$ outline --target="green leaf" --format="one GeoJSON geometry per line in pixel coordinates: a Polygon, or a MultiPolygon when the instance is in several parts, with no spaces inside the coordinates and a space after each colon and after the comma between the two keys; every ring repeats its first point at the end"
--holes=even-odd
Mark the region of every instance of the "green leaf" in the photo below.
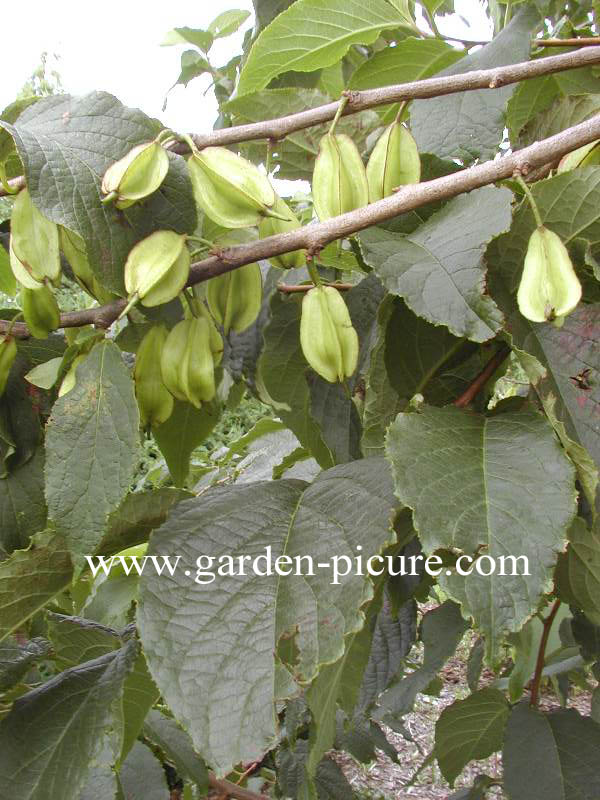
{"type": "Polygon", "coordinates": [[[169,46],[189,43],[197,47],[204,52],[208,52],[213,44],[214,37],[211,31],[200,29],[194,29],[187,27],[179,27],[172,30],[167,34],[161,45],[164,46],[169,46]]]}
{"type": "Polygon", "coordinates": [[[332,557],[355,556],[360,543],[364,559],[380,551],[395,537],[390,526],[395,511],[389,469],[383,459],[368,459],[341,465],[321,474],[306,490],[301,482],[285,480],[212,489],[200,498],[179,503],[166,523],[152,535],[149,552],[175,552],[182,555],[181,568],[169,582],[145,573],[140,584],[138,621],[150,670],[171,710],[193,737],[194,746],[220,774],[226,774],[233,764],[261,757],[275,742],[277,726],[274,710],[275,699],[297,692],[293,678],[308,682],[316,675],[320,664],[335,662],[344,652],[344,638],[364,625],[362,607],[372,596],[371,582],[353,573],[333,584],[332,557]],[[292,558],[311,555],[316,563],[330,562],[330,569],[315,569],[315,575],[265,575],[265,547],[271,546],[273,563],[281,553],[292,558]],[[217,569],[218,558],[230,554],[236,560],[241,555],[264,556],[258,563],[259,575],[246,564],[245,575],[220,574],[211,583],[211,572],[217,569]],[[201,565],[209,574],[196,585],[192,568],[201,555],[201,565]],[[252,648],[252,670],[248,670],[248,647],[252,648]]]}
{"type": "Polygon", "coordinates": [[[595,528],[589,531],[582,518],[577,518],[569,533],[569,545],[566,557],[566,567],[570,591],[577,605],[594,625],[600,625],[600,524],[597,520],[595,528]]]}
{"type": "Polygon", "coordinates": [[[124,796],[129,800],[163,800],[167,797],[168,789],[166,782],[165,770],[152,751],[145,745],[140,742],[135,742],[132,749],[119,772],[119,782],[124,796]]]}
{"type": "MultiPolygon", "coordinates": [[[[266,89],[240,97],[236,97],[225,105],[224,110],[231,115],[233,124],[238,125],[291,114],[331,102],[332,97],[317,89],[301,88],[281,88],[277,89],[266,89]]],[[[280,166],[276,177],[293,180],[300,179],[310,181],[321,138],[327,131],[328,125],[324,124],[293,132],[277,143],[273,155],[273,166],[280,166]]],[[[361,152],[367,150],[367,136],[381,124],[378,115],[373,111],[365,111],[339,119],[337,130],[351,137],[361,152]]],[[[242,146],[244,154],[251,160],[258,162],[264,158],[264,142],[250,142],[242,146]]]]}
{"type": "Polygon", "coordinates": [[[252,4],[254,8],[256,19],[257,29],[261,30],[271,23],[275,17],[290,6],[295,0],[252,0],[252,4]]]}
{"type": "Polygon", "coordinates": [[[168,420],[153,430],[153,434],[157,444],[166,461],[174,484],[179,487],[183,486],[186,482],[190,467],[190,458],[194,449],[205,441],[219,420],[220,408],[216,401],[203,405],[200,410],[188,403],[176,401],[173,412],[168,420]]]}
{"type": "Polygon", "coordinates": [[[437,212],[414,233],[407,237],[377,228],[372,228],[360,234],[361,247],[366,261],[372,266],[390,293],[401,295],[414,313],[435,325],[445,325],[455,336],[464,336],[479,342],[492,338],[501,329],[502,317],[494,302],[486,293],[486,279],[482,256],[489,241],[509,227],[512,193],[505,189],[485,187],[451,200],[442,210],[437,212]]]}
{"type": "Polygon", "coordinates": [[[75,558],[76,567],[81,567],[84,555],[94,553],[106,530],[108,517],[120,504],[130,485],[137,465],[139,416],[131,376],[116,345],[108,340],[96,345],[77,370],[77,382],[74,388],[55,402],[46,431],[46,495],[50,517],[64,535],[75,558]]]}
{"type": "Polygon", "coordinates": [[[596,94],[587,94],[577,97],[568,97],[554,101],[548,109],[536,115],[520,132],[516,145],[520,148],[531,144],[539,139],[546,138],[587,119],[597,113],[600,106],[600,97],[596,94]]]}
{"type": "Polygon", "coordinates": [[[47,519],[47,512],[44,494],[44,452],[40,446],[31,459],[0,480],[0,562],[15,550],[26,548],[32,534],[45,528],[47,519]]]}
{"type": "Polygon", "coordinates": [[[388,723],[412,710],[417,694],[424,691],[443,666],[449,657],[453,655],[468,626],[461,615],[459,606],[451,601],[447,601],[441,605],[426,613],[422,619],[419,637],[424,646],[423,662],[417,669],[387,690],[382,696],[374,717],[388,723]]]}
{"type": "Polygon", "coordinates": [[[50,389],[56,384],[63,361],[63,357],[57,357],[36,366],[25,375],[25,379],[33,385],[46,390],[50,389]]]}
{"type": "Polygon", "coordinates": [[[539,113],[549,108],[555,100],[566,97],[579,95],[596,94],[600,92],[600,79],[594,72],[594,68],[586,67],[561,72],[524,81],[519,84],[508,102],[507,113],[507,122],[510,132],[511,140],[516,143],[517,138],[525,125],[539,113]]]}
{"type": "Polygon", "coordinates": [[[0,291],[8,296],[13,297],[16,293],[16,280],[10,266],[10,261],[8,253],[4,247],[0,244],[0,291]]]}
{"type": "Polygon", "coordinates": [[[349,89],[363,90],[413,81],[429,77],[450,66],[462,58],[465,53],[440,40],[434,39],[427,40],[410,37],[399,42],[393,47],[387,47],[377,52],[354,72],[349,83],[349,89]]]}
{"type": "Polygon", "coordinates": [[[337,63],[353,44],[372,44],[383,29],[399,27],[406,23],[405,17],[383,0],[370,0],[368,6],[355,0],[297,0],[292,6],[277,17],[259,36],[252,48],[240,75],[237,94],[242,95],[265,88],[272,79],[284,71],[308,72],[337,63]]]}
{"type": "Polygon", "coordinates": [[[35,637],[21,645],[15,642],[6,641],[0,645],[0,692],[5,692],[20,681],[31,669],[37,662],[49,656],[51,651],[51,646],[48,641],[40,637],[35,637]]]}
{"type": "Polygon", "coordinates": [[[249,11],[237,9],[230,9],[221,13],[209,24],[208,31],[216,38],[223,38],[235,33],[248,18],[251,15],[249,11]]]}
{"type": "Polygon", "coordinates": [[[151,708],[159,700],[159,692],[150,675],[143,652],[140,650],[132,669],[125,679],[123,686],[122,701],[122,743],[119,761],[124,767],[123,761],[132,750],[141,731],[146,717],[151,708]]]}
{"type": "Polygon", "coordinates": [[[33,535],[29,550],[17,550],[7,559],[0,563],[0,641],[22,625],[56,595],[65,589],[71,582],[73,570],[70,555],[62,538],[50,531],[33,535]]]}
{"type": "Polygon", "coordinates": [[[161,488],[153,491],[135,492],[127,495],[118,509],[111,514],[109,518],[107,532],[98,546],[96,553],[108,556],[130,547],[146,542],[152,530],[160,526],[166,519],[172,507],[181,500],[190,497],[190,493],[183,490],[170,488],[161,488]]]}
{"type": "Polygon", "coordinates": [[[0,779],[5,787],[10,785],[12,794],[22,800],[62,800],[70,796],[76,797],[84,786],[92,759],[97,755],[102,742],[102,734],[112,723],[111,703],[120,695],[124,678],[131,668],[137,651],[136,642],[132,640],[121,649],[64,672],[18,699],[9,714],[0,721],[0,779]]]}
{"type": "MultiPolygon", "coordinates": [[[[388,431],[387,452],[393,466],[398,497],[413,510],[414,523],[426,554],[444,548],[478,559],[493,559],[503,556],[526,557],[528,562],[505,563],[506,574],[480,575],[475,571],[465,577],[443,570],[438,580],[450,596],[462,603],[464,615],[472,617],[485,635],[487,660],[496,660],[504,633],[517,630],[537,608],[541,595],[550,588],[553,567],[575,512],[574,469],[561,448],[545,418],[530,409],[486,417],[452,408],[423,407],[416,413],[400,414],[388,431]]],[[[495,561],[498,570],[502,562],[495,561]]]]}
{"type": "Polygon", "coordinates": [[[89,620],[47,612],[48,636],[52,643],[55,659],[62,668],[72,667],[87,661],[93,660],[120,648],[122,643],[117,631],[89,620]]]}
{"type": "Polygon", "coordinates": [[[170,170],[160,189],[144,201],[122,212],[101,202],[100,186],[103,174],[109,166],[129,152],[133,146],[154,139],[161,128],[158,123],[138,110],[128,109],[108,93],[94,92],[82,97],[59,95],[44,98],[26,110],[12,126],[2,123],[14,138],[24,165],[28,188],[34,202],[45,216],[77,233],[84,239],[91,268],[103,286],[119,293],[123,292],[123,266],[132,246],[155,230],[167,228],[182,233],[191,233],[196,229],[197,217],[191,184],[183,158],[170,154],[170,170]]]}
{"type": "Polygon", "coordinates": [[[435,728],[435,754],[442,773],[451,786],[463,769],[470,761],[484,759],[502,748],[504,731],[510,712],[510,707],[503,694],[496,689],[489,687],[476,692],[463,700],[457,700],[442,711],[435,728]]]}
{"type": "Polygon", "coordinates": [[[503,752],[504,780],[505,789],[511,800],[593,800],[600,795],[600,774],[597,769],[600,758],[600,727],[590,718],[581,716],[573,709],[561,710],[548,714],[543,714],[523,703],[514,708],[507,725],[503,752]]]}
{"type": "Polygon", "coordinates": [[[194,749],[190,737],[180,728],[174,720],[166,716],[157,710],[151,710],[144,721],[143,730],[144,735],[158,746],[175,766],[179,775],[195,783],[202,794],[208,792],[208,771],[205,763],[194,749]]]}
{"type": "Polygon", "coordinates": [[[175,85],[180,84],[186,87],[191,80],[210,71],[210,65],[206,58],[196,51],[192,50],[185,50],[181,56],[181,66],[180,73],[175,85]]]}
{"type": "MultiPolygon", "coordinates": [[[[420,151],[433,153],[441,157],[459,158],[468,163],[477,159],[484,160],[494,157],[502,140],[505,123],[504,117],[507,103],[515,88],[511,85],[491,91],[484,89],[423,100],[416,100],[411,105],[411,127],[420,151]]],[[[526,4],[515,15],[509,24],[488,44],[481,49],[464,57],[455,65],[443,71],[440,75],[457,75],[473,70],[489,69],[527,60],[529,56],[531,34],[540,21],[537,10],[530,4],[526,4]]]]}

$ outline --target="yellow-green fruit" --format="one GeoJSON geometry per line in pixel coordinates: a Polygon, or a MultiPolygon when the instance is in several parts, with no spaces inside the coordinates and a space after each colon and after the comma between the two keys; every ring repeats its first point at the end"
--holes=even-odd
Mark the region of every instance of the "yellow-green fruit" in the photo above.
{"type": "Polygon", "coordinates": [[[581,298],[582,290],[566,248],[557,234],[540,225],[530,237],[520,284],[517,295],[518,306],[524,317],[535,322],[551,321],[572,312],[581,298]]]}
{"type": "Polygon", "coordinates": [[[174,299],[184,287],[189,275],[190,261],[190,253],[186,246],[186,236],[167,230],[155,232],[138,243],[130,252],[125,265],[124,279],[129,301],[138,299],[146,306],[160,305],[174,299]]]}
{"type": "Polygon", "coordinates": [[[0,339],[0,395],[4,394],[11,368],[15,360],[17,353],[17,346],[13,336],[2,336],[0,339]]]}
{"type": "Polygon", "coordinates": [[[62,380],[58,393],[58,397],[62,397],[74,388],[76,384],[76,372],[77,368],[86,358],[87,354],[83,353],[75,357],[69,369],[62,380]]]}
{"type": "Polygon", "coordinates": [[[369,191],[369,202],[374,202],[392,194],[398,186],[420,182],[421,169],[420,158],[416,143],[409,130],[399,122],[395,122],[388,126],[377,142],[370,156],[366,169],[369,191]]]}
{"type": "Polygon", "coordinates": [[[269,214],[275,202],[275,193],[267,177],[258,170],[252,163],[222,147],[208,147],[194,153],[188,161],[188,167],[197,203],[207,216],[216,223],[225,228],[243,228],[257,225],[263,216],[269,214]]]}
{"type": "Polygon", "coordinates": [[[209,346],[213,356],[214,365],[217,366],[221,363],[224,350],[224,345],[222,337],[216,326],[203,301],[202,297],[194,296],[192,302],[196,316],[206,319],[209,326],[209,346]]]}
{"type": "Polygon", "coordinates": [[[238,333],[248,328],[256,319],[260,311],[262,300],[262,278],[259,264],[253,263],[210,279],[206,289],[206,299],[210,310],[217,322],[223,326],[225,334],[232,330],[238,333]]]}
{"type": "Polygon", "coordinates": [[[89,264],[84,241],[78,234],[59,225],[59,235],[60,245],[64,255],[69,263],[76,279],[83,289],[102,304],[108,303],[117,296],[105,289],[101,285],[96,278],[89,264]]]}
{"type": "Polygon", "coordinates": [[[161,145],[154,141],[137,145],[122,158],[107,169],[104,175],[102,183],[102,192],[108,196],[116,192],[115,204],[117,208],[124,209],[155,192],[159,188],[167,174],[169,167],[169,159],[167,153],[161,145]]]}
{"type": "Polygon", "coordinates": [[[216,391],[214,375],[214,361],[211,347],[209,322],[204,318],[195,318],[182,320],[169,333],[163,347],[160,364],[163,381],[170,393],[178,400],[186,401],[199,408],[203,402],[208,402],[213,399],[216,391]]]}
{"type": "Polygon", "coordinates": [[[43,216],[33,203],[27,189],[23,189],[15,198],[11,219],[11,238],[10,242],[11,264],[15,276],[21,283],[29,288],[34,288],[48,280],[55,283],[59,281],[61,271],[59,245],[58,226],[43,216]]]}
{"type": "Polygon", "coordinates": [[[34,337],[42,339],[47,338],[48,334],[60,326],[60,311],[54,293],[45,285],[37,289],[23,288],[21,292],[21,302],[24,319],[30,331],[34,337]]]}
{"type": "Polygon", "coordinates": [[[359,346],[357,334],[352,324],[346,304],[339,291],[332,287],[323,286],[310,289],[303,298],[300,331],[300,344],[305,357],[312,368],[328,382],[342,381],[353,374],[357,366],[359,346]]]}
{"type": "Polygon", "coordinates": [[[134,372],[135,390],[140,414],[141,424],[143,428],[158,426],[167,420],[172,414],[174,402],[173,397],[163,383],[161,369],[161,358],[164,344],[168,335],[165,325],[152,326],[144,337],[137,350],[134,372]]]}
{"type": "MultiPolygon", "coordinates": [[[[260,222],[258,228],[260,239],[273,235],[290,232],[301,227],[301,223],[282,198],[276,195],[276,199],[274,209],[281,217],[287,217],[287,219],[282,219],[271,217],[264,217],[260,222]]],[[[305,252],[302,250],[297,250],[292,252],[270,257],[269,260],[271,264],[280,268],[285,269],[298,268],[304,266],[306,262],[305,252]]]]}
{"type": "Polygon", "coordinates": [[[577,149],[566,155],[560,160],[557,170],[558,174],[566,172],[582,166],[595,166],[600,164],[600,141],[595,141],[577,149]]]}
{"type": "Polygon", "coordinates": [[[369,200],[369,190],[365,168],[360,155],[354,143],[347,135],[327,133],[321,140],[313,174],[312,194],[315,210],[321,221],[337,216],[368,204],[369,200]]]}

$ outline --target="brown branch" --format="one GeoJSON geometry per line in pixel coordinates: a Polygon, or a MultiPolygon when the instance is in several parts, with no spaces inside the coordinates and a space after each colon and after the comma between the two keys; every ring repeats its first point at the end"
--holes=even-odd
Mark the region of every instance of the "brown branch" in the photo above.
{"type": "Polygon", "coordinates": [[[210,787],[228,797],[235,798],[235,800],[270,800],[266,795],[256,793],[224,779],[219,779],[211,772],[209,772],[209,783],[210,787]]]}
{"type": "MultiPolygon", "coordinates": [[[[283,284],[277,284],[277,290],[282,293],[286,294],[306,292],[314,287],[314,283],[310,283],[306,284],[291,285],[283,284]]],[[[340,291],[346,291],[355,288],[356,284],[348,283],[332,283],[328,285],[340,291]]]]}
{"type": "Polygon", "coordinates": [[[538,702],[540,685],[545,661],[545,652],[551,628],[562,601],[557,599],[554,603],[548,615],[543,622],[543,629],[538,650],[535,671],[531,684],[530,707],[537,707],[538,702]]]}
{"type": "MultiPolygon", "coordinates": [[[[524,80],[583,66],[600,63],[600,46],[596,49],[587,49],[486,70],[476,70],[457,75],[441,76],[369,90],[348,92],[348,101],[342,113],[345,116],[383,105],[416,99],[426,99],[466,91],[482,89],[495,89],[524,80]]],[[[191,136],[197,147],[228,145],[260,139],[280,140],[291,133],[333,120],[340,103],[334,102],[280,118],[226,128],[191,136]]]]}
{"type": "Polygon", "coordinates": [[[533,44],[540,48],[549,47],[587,47],[600,45],[600,37],[577,37],[575,38],[570,38],[560,39],[554,38],[533,40],[533,44]]]}
{"type": "MultiPolygon", "coordinates": [[[[191,286],[245,265],[300,249],[314,255],[330,242],[346,237],[429,203],[445,200],[466,192],[509,178],[516,172],[526,177],[532,170],[600,138],[600,113],[588,120],[504,157],[488,161],[461,171],[426,182],[406,186],[393,195],[371,204],[320,223],[311,224],[293,231],[225,249],[220,254],[214,254],[192,265],[187,285],[191,286]]],[[[119,300],[98,308],[61,314],[61,327],[71,327],[95,323],[100,327],[108,327],[124,307],[124,300],[119,300]]]]}
{"type": "MultiPolygon", "coordinates": [[[[26,185],[24,176],[20,176],[15,178],[8,181],[9,186],[14,190],[21,190],[26,185]]],[[[6,190],[4,186],[0,184],[0,197],[5,196],[9,196],[14,193],[6,190]]]]}
{"type": "Polygon", "coordinates": [[[470,405],[489,380],[511,352],[509,346],[503,346],[493,356],[464,392],[454,401],[454,405],[460,408],[464,408],[470,405]]]}

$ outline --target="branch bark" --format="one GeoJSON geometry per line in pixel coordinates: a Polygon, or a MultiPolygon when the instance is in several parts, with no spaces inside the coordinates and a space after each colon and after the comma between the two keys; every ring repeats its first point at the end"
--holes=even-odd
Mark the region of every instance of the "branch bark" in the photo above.
{"type": "Polygon", "coordinates": [[[562,601],[557,599],[554,603],[548,615],[543,622],[543,629],[538,651],[534,676],[531,683],[530,706],[537,707],[539,696],[539,691],[544,665],[546,648],[551,628],[562,601]]]}
{"type": "MultiPolygon", "coordinates": [[[[290,232],[269,237],[243,245],[227,248],[192,265],[187,285],[191,286],[251,263],[285,253],[303,249],[315,255],[326,245],[429,203],[448,199],[468,191],[512,177],[516,173],[526,176],[531,170],[549,163],[571,151],[600,138],[600,113],[588,120],[504,157],[488,161],[453,174],[422,183],[405,186],[392,196],[320,223],[311,224],[290,232]]],[[[61,327],[75,327],[92,323],[101,328],[109,327],[124,307],[124,300],[120,300],[97,308],[61,314],[61,327]]],[[[27,335],[25,326],[15,325],[15,336],[27,335]]],[[[0,331],[5,331],[7,322],[0,322],[0,331]]]]}
{"type": "Polygon", "coordinates": [[[509,346],[502,346],[492,357],[464,392],[454,401],[454,405],[460,408],[464,408],[471,404],[475,398],[505,360],[511,352],[509,346]]]}
{"type": "Polygon", "coordinates": [[[213,772],[209,772],[209,786],[213,789],[228,797],[235,798],[235,800],[270,800],[265,794],[259,794],[244,788],[224,779],[217,779],[213,772]]]}
{"type": "Polygon", "coordinates": [[[533,44],[540,48],[549,47],[587,47],[600,45],[600,37],[577,37],[573,38],[559,39],[554,38],[534,40],[533,44]]]}

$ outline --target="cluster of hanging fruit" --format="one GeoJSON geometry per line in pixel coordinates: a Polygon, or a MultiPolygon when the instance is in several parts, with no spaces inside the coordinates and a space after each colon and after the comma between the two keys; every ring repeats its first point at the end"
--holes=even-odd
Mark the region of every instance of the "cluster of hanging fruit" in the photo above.
{"type": "MultiPolygon", "coordinates": [[[[186,291],[191,262],[188,235],[160,229],[133,246],[123,270],[127,301],[121,317],[138,303],[151,308],[185,296],[185,318],[169,332],[164,325],[153,325],[139,346],[134,375],[143,426],[161,425],[171,415],[175,399],[199,406],[214,399],[216,389],[215,374],[224,350],[219,326],[225,335],[247,329],[257,318],[262,303],[262,280],[259,264],[250,264],[208,280],[205,298],[186,291]]],[[[417,145],[399,115],[377,140],[366,167],[355,144],[348,136],[335,132],[340,113],[320,142],[312,182],[314,208],[321,222],[390,196],[398,187],[420,181],[421,165],[417,145]]],[[[84,241],[76,234],[53,223],[41,214],[24,188],[15,199],[11,223],[10,264],[21,289],[22,314],[33,336],[43,338],[60,326],[60,315],[53,289],[61,283],[61,249],[80,285],[101,304],[115,298],[99,284],[88,262],[84,241]]],[[[220,146],[198,150],[191,139],[185,137],[192,151],[187,163],[196,203],[215,224],[231,232],[219,244],[235,243],[234,232],[254,227],[262,238],[299,229],[301,223],[286,202],[277,195],[268,176],[247,160],[220,146]]],[[[358,338],[343,297],[336,288],[323,284],[315,267],[307,265],[314,285],[303,295],[300,331],[300,346],[310,366],[328,382],[343,382],[354,373],[358,359],[358,338]]],[[[538,227],[531,236],[517,297],[522,314],[535,322],[562,320],[579,302],[582,290],[566,249],[558,236],[543,226],[534,206],[538,227]]],[[[165,130],[153,141],[139,144],[106,170],[102,182],[103,201],[123,210],[158,191],[168,173],[170,156],[164,146],[174,135],[165,130]]],[[[3,390],[17,350],[12,336],[0,338],[0,394],[3,390]]],[[[84,342],[71,360],[58,393],[63,394],[75,384],[77,367],[91,345],[84,342]]],[[[301,250],[272,257],[272,264],[284,270],[306,265],[306,254],[301,250]]]]}

